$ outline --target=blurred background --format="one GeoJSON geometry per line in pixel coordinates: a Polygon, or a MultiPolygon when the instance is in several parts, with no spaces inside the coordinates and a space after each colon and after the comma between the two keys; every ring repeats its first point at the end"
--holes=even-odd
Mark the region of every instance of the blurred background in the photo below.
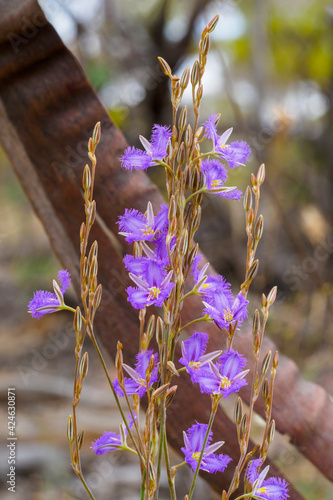
{"type": "MultiPolygon", "coordinates": [[[[244,191],[253,172],[265,161],[267,175],[262,194],[261,209],[265,219],[264,235],[259,248],[260,269],[252,290],[253,309],[258,306],[261,293],[278,284],[278,299],[273,309],[267,331],[282,352],[296,362],[306,379],[319,383],[332,395],[333,389],[333,315],[332,306],[333,202],[333,4],[327,0],[254,0],[250,1],[168,0],[41,0],[40,5],[64,42],[77,57],[113,120],[122,130],[130,144],[139,147],[138,134],[149,138],[153,123],[168,124],[171,116],[168,81],[159,68],[157,56],[165,58],[178,76],[195,59],[199,37],[205,24],[218,12],[221,20],[211,38],[211,48],[204,80],[204,96],[201,114],[202,122],[213,112],[221,113],[219,131],[234,126],[233,140],[247,140],[252,150],[249,166],[231,172],[231,183],[244,191]]],[[[26,306],[34,289],[48,289],[59,268],[42,227],[32,210],[4,154],[0,152],[0,278],[1,398],[6,399],[8,385],[17,386],[19,411],[18,418],[20,478],[19,500],[85,498],[70,469],[65,429],[70,408],[74,342],[71,331],[71,317],[59,314],[46,317],[41,321],[33,320],[26,314],[26,306]]],[[[118,416],[103,401],[104,378],[93,355],[91,377],[83,394],[82,426],[86,429],[85,464],[91,484],[101,499],[114,498],[137,499],[137,479],[132,462],[120,454],[93,462],[88,443],[107,430],[117,430],[118,416]]],[[[198,238],[201,248],[215,268],[237,287],[243,278],[246,241],[242,203],[224,201],[216,197],[205,197],[203,220],[198,238]]],[[[333,486],[281,436],[272,449],[272,458],[308,500],[333,499],[333,486]]],[[[163,179],[156,168],[150,175],[163,191],[163,179]]],[[[3,498],[7,499],[5,476],[1,475],[3,498]]],[[[7,453],[0,452],[1,464],[5,464],[7,453]]],[[[185,471],[182,480],[185,486],[189,476],[185,471]]],[[[190,96],[186,94],[183,102],[190,105],[190,96]]],[[[69,300],[76,304],[73,293],[69,300]]]]}

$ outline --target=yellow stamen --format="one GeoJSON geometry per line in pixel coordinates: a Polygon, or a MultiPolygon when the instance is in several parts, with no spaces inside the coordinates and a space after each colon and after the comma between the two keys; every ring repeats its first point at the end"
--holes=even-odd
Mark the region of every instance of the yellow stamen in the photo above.
{"type": "Polygon", "coordinates": [[[145,226],[145,229],[141,229],[141,230],[145,236],[146,235],[154,234],[154,233],[153,229],[148,227],[149,226],[145,226]]]}
{"type": "Polygon", "coordinates": [[[192,458],[197,461],[199,460],[200,456],[200,452],[195,452],[192,454],[192,458]]]}
{"type": "Polygon", "coordinates": [[[225,321],[231,322],[233,319],[233,313],[228,307],[224,313],[224,317],[225,321]]]}
{"type": "Polygon", "coordinates": [[[213,180],[211,184],[213,188],[214,187],[218,187],[221,183],[221,181],[219,180],[213,180]]]}
{"type": "Polygon", "coordinates": [[[231,383],[231,381],[227,378],[229,377],[223,376],[222,375],[220,382],[220,389],[225,389],[230,387],[231,383]]]}
{"type": "Polygon", "coordinates": [[[210,286],[211,285],[206,283],[202,285],[202,288],[205,289],[209,288],[210,286]]]}
{"type": "Polygon", "coordinates": [[[192,361],[190,361],[189,366],[193,368],[194,369],[199,369],[201,365],[201,363],[197,361],[198,362],[192,361]]]}
{"type": "Polygon", "coordinates": [[[152,300],[153,299],[158,298],[159,295],[161,291],[159,288],[155,287],[151,287],[150,289],[149,287],[149,292],[150,292],[148,296],[148,300],[152,300]]]}

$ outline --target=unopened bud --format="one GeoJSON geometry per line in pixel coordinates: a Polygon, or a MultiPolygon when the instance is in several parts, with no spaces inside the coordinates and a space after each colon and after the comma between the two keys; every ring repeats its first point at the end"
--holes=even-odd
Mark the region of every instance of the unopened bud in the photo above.
{"type": "Polygon", "coordinates": [[[259,265],[259,261],[257,258],[252,264],[246,274],[246,279],[249,283],[250,282],[253,280],[257,273],[259,265]]]}
{"type": "Polygon", "coordinates": [[[81,430],[78,436],[78,445],[80,451],[81,449],[83,444],[84,436],[84,430],[81,430]]]}
{"type": "Polygon", "coordinates": [[[261,369],[261,375],[264,376],[265,376],[268,371],[271,360],[272,354],[270,350],[266,355],[263,361],[261,369]]]}
{"type": "Polygon", "coordinates": [[[264,220],[262,215],[259,215],[258,219],[255,226],[254,232],[254,236],[255,240],[259,241],[262,236],[264,223],[264,220]]]}
{"type": "Polygon", "coordinates": [[[264,181],[265,179],[265,166],[263,163],[259,168],[257,174],[257,181],[260,186],[264,181]]]}
{"type": "Polygon", "coordinates": [[[261,302],[262,308],[266,308],[267,306],[267,299],[264,293],[263,293],[261,298],[261,302]]]}
{"type": "Polygon", "coordinates": [[[67,436],[70,443],[73,443],[74,439],[74,427],[73,418],[71,414],[68,419],[67,428],[67,436]]]}
{"type": "Polygon", "coordinates": [[[275,420],[273,419],[270,423],[268,433],[268,443],[271,444],[274,438],[275,432],[275,420]]]}
{"type": "Polygon", "coordinates": [[[190,125],[188,125],[185,134],[185,138],[184,140],[186,149],[187,148],[189,148],[192,142],[192,129],[190,125]]]}
{"type": "Polygon", "coordinates": [[[196,98],[198,102],[202,99],[203,93],[203,86],[202,84],[200,85],[199,86],[197,90],[196,98]]]}
{"type": "Polygon", "coordinates": [[[168,361],[167,363],[167,367],[169,371],[170,371],[175,375],[178,377],[180,376],[179,372],[178,371],[175,366],[175,365],[172,361],[168,361]]]}
{"type": "Polygon", "coordinates": [[[180,167],[184,162],[185,158],[185,147],[184,142],[182,142],[178,150],[177,155],[177,161],[180,167]]]}
{"type": "Polygon", "coordinates": [[[250,187],[248,186],[245,193],[244,200],[244,209],[247,213],[252,207],[252,193],[250,187]]]}
{"type": "Polygon", "coordinates": [[[91,186],[91,174],[90,169],[88,165],[86,165],[84,169],[82,184],[83,186],[83,188],[86,192],[91,186]]]}
{"type": "Polygon", "coordinates": [[[238,427],[240,425],[242,418],[243,414],[242,401],[240,397],[238,397],[235,407],[235,421],[238,427]]]}
{"type": "Polygon", "coordinates": [[[156,327],[156,332],[155,332],[157,344],[160,345],[162,344],[163,340],[163,331],[164,327],[162,318],[160,317],[157,318],[156,327]]]}
{"type": "MultiPolygon", "coordinates": [[[[206,26],[204,30],[205,31],[209,33],[210,33],[215,29],[217,24],[219,20],[219,16],[217,13],[212,19],[206,26]]],[[[222,500],[224,500],[223,498],[222,500]]]]}
{"type": "Polygon", "coordinates": [[[168,383],[163,385],[157,389],[152,393],[152,400],[155,400],[159,398],[164,394],[166,393],[170,385],[170,383],[168,383]]]}
{"type": "Polygon", "coordinates": [[[161,66],[162,70],[166,76],[172,77],[171,76],[171,69],[169,65],[162,57],[158,57],[159,62],[161,66]]]}
{"type": "Polygon", "coordinates": [[[240,426],[240,432],[241,436],[244,436],[246,434],[247,430],[247,423],[248,417],[246,413],[244,413],[244,414],[241,421],[240,426]]]}
{"type": "Polygon", "coordinates": [[[79,372],[83,380],[86,376],[88,371],[88,354],[86,351],[82,357],[79,368],[79,372]]]}
{"type": "Polygon", "coordinates": [[[262,396],[265,401],[266,401],[269,395],[269,389],[268,380],[269,379],[265,378],[262,387],[262,396]]]}
{"type": "Polygon", "coordinates": [[[267,305],[270,306],[275,302],[277,294],[277,286],[274,286],[270,291],[267,297],[267,305]]]}
{"type": "Polygon", "coordinates": [[[250,178],[252,187],[255,188],[257,185],[257,180],[254,174],[252,172],[250,178]]]}
{"type": "Polygon", "coordinates": [[[185,229],[182,234],[179,244],[179,250],[181,255],[185,255],[187,251],[188,245],[188,231],[185,229]]]}
{"type": "Polygon", "coordinates": [[[258,309],[256,309],[254,314],[253,321],[252,331],[255,336],[259,331],[260,329],[260,315],[258,309]]]}
{"type": "Polygon", "coordinates": [[[80,241],[83,241],[85,237],[86,233],[86,227],[84,222],[82,222],[80,229],[80,241]]]}
{"type": "Polygon", "coordinates": [[[207,55],[209,50],[210,43],[209,34],[207,33],[204,37],[202,44],[202,48],[201,51],[203,55],[207,55]]]}
{"type": "Polygon", "coordinates": [[[62,305],[64,304],[63,297],[62,293],[58,284],[54,279],[53,282],[53,288],[55,293],[58,298],[60,304],[62,305]]]}
{"type": "Polygon", "coordinates": [[[182,109],[180,114],[178,123],[179,127],[179,129],[182,133],[185,129],[187,124],[187,106],[185,105],[182,109]]]}
{"type": "Polygon", "coordinates": [[[172,402],[177,390],[177,386],[174,386],[169,389],[168,388],[167,395],[165,401],[165,405],[166,407],[170,406],[172,402]]]}
{"type": "Polygon", "coordinates": [[[155,328],[155,315],[151,315],[148,322],[147,327],[147,335],[148,341],[149,343],[153,335],[155,328]]]}
{"type": "Polygon", "coordinates": [[[275,370],[277,368],[279,361],[279,354],[277,350],[274,355],[273,360],[272,366],[275,370]]]}
{"type": "Polygon", "coordinates": [[[100,122],[97,122],[94,128],[92,136],[92,139],[95,146],[96,147],[100,140],[101,136],[101,126],[100,122]]]}
{"type": "Polygon", "coordinates": [[[193,65],[191,73],[191,82],[192,86],[194,86],[198,83],[199,77],[199,64],[198,60],[196,60],[193,65]]]}
{"type": "Polygon", "coordinates": [[[182,75],[180,79],[180,85],[183,90],[185,90],[188,85],[189,81],[190,73],[190,66],[187,66],[183,72],[182,75]]]}
{"type": "Polygon", "coordinates": [[[73,326],[76,333],[77,334],[81,331],[82,325],[82,316],[81,311],[79,306],[77,306],[74,316],[73,326]]]}
{"type": "Polygon", "coordinates": [[[99,307],[101,301],[102,295],[102,286],[103,285],[99,284],[95,292],[95,293],[92,305],[93,305],[93,308],[96,309],[99,307]]]}

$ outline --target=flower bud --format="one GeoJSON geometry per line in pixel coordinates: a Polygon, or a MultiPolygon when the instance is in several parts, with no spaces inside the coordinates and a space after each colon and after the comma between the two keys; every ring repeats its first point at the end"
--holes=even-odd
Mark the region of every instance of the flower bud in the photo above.
{"type": "Polygon", "coordinates": [[[100,122],[97,122],[94,128],[92,136],[92,140],[94,144],[95,148],[96,147],[100,140],[101,136],[101,126],[100,122]]]}
{"type": "Polygon", "coordinates": [[[91,174],[90,169],[88,165],[85,165],[83,176],[82,184],[83,186],[83,188],[86,192],[91,186],[91,174]]]}
{"type": "Polygon", "coordinates": [[[191,82],[192,86],[194,86],[198,83],[199,77],[199,64],[198,60],[196,60],[193,65],[191,73],[191,82]]]}
{"type": "Polygon", "coordinates": [[[162,70],[166,76],[167,76],[171,77],[172,73],[171,74],[171,69],[169,65],[162,57],[158,57],[159,62],[161,66],[162,70]]]}

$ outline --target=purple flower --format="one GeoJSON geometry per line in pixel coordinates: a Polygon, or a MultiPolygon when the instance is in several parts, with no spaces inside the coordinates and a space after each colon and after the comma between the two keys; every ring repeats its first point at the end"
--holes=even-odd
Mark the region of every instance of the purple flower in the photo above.
{"type": "MultiPolygon", "coordinates": [[[[32,317],[40,319],[43,315],[61,310],[63,307],[63,303],[56,293],[54,293],[47,291],[40,290],[35,292],[31,300],[28,305],[28,311],[32,317]]],[[[54,284],[60,290],[62,296],[70,285],[70,275],[67,270],[60,270],[58,273],[58,279],[60,284],[60,288],[55,281],[54,284]]]]}
{"type": "Polygon", "coordinates": [[[267,500],[285,500],[289,498],[288,491],[288,483],[284,479],[273,477],[265,479],[269,469],[269,465],[259,474],[258,470],[262,464],[262,459],[258,459],[250,462],[247,468],[246,475],[247,480],[251,483],[253,488],[252,493],[255,498],[267,500]]]}
{"type": "MultiPolygon", "coordinates": [[[[96,455],[101,455],[105,454],[110,451],[118,450],[126,447],[126,442],[123,442],[121,435],[114,432],[109,432],[105,431],[101,437],[92,442],[92,444],[90,448],[94,451],[96,455]]],[[[119,425],[122,427],[122,433],[125,437],[125,441],[128,433],[127,426],[123,423],[119,425]]],[[[132,428],[133,424],[133,420],[130,414],[127,416],[129,427],[132,428]]]]}
{"type": "Polygon", "coordinates": [[[153,260],[144,258],[140,263],[140,269],[142,273],[139,277],[131,272],[129,275],[132,280],[138,287],[127,287],[128,299],[134,308],[139,309],[152,305],[161,306],[166,298],[168,298],[173,287],[174,287],[174,283],[170,282],[173,272],[172,270],[168,274],[163,263],[153,260]]]}
{"type": "Polygon", "coordinates": [[[202,256],[199,254],[194,257],[191,267],[191,272],[194,278],[196,291],[199,293],[204,293],[205,287],[206,289],[205,285],[208,279],[206,275],[207,268],[209,267],[209,263],[205,264],[201,269],[201,270],[198,269],[199,263],[202,259],[202,256]]]}
{"type": "Polygon", "coordinates": [[[94,451],[96,455],[101,455],[105,454],[110,451],[119,450],[122,446],[122,442],[121,435],[114,432],[109,432],[105,431],[101,437],[92,442],[91,449],[94,451]]]}
{"type": "MultiPolygon", "coordinates": [[[[146,372],[152,355],[154,356],[155,364],[150,376],[149,385],[148,383],[149,388],[158,380],[158,355],[151,350],[146,351],[142,351],[136,355],[137,361],[134,369],[123,363],[124,368],[130,376],[130,378],[124,377],[125,388],[127,395],[138,394],[140,398],[147,392],[147,377],[146,372]]],[[[114,382],[114,387],[116,392],[119,397],[124,397],[124,393],[119,384],[118,378],[114,382]]]]}
{"type": "Polygon", "coordinates": [[[209,315],[220,328],[224,329],[228,329],[229,325],[235,326],[236,321],[239,326],[247,317],[247,309],[248,301],[240,292],[234,299],[234,297],[230,289],[230,285],[222,278],[213,277],[212,279],[207,278],[205,291],[204,312],[209,315]],[[217,281],[219,278],[220,284],[218,285],[217,281]]]}
{"type": "MultiPolygon", "coordinates": [[[[181,449],[185,456],[185,460],[195,472],[204,442],[206,433],[208,428],[208,424],[202,424],[196,423],[189,429],[183,433],[185,447],[181,448],[181,449]]],[[[200,466],[200,469],[204,470],[210,473],[214,473],[218,471],[223,471],[232,459],[228,456],[222,454],[218,455],[214,453],[217,450],[225,443],[223,441],[217,442],[211,445],[212,437],[212,432],[210,429],[208,439],[200,466]]]]}
{"type": "Polygon", "coordinates": [[[207,333],[201,332],[195,332],[189,339],[182,342],[182,356],[178,361],[185,366],[187,371],[191,376],[192,382],[196,382],[198,377],[200,377],[200,373],[202,366],[206,365],[221,353],[221,351],[215,351],[208,354],[205,354],[207,343],[209,338],[207,333]]]}
{"type": "Polygon", "coordinates": [[[233,129],[231,128],[227,129],[220,137],[217,133],[215,122],[217,118],[217,114],[212,114],[204,124],[206,133],[206,137],[212,139],[214,147],[214,151],[224,160],[228,162],[230,168],[234,168],[240,165],[244,165],[246,162],[251,151],[249,145],[244,141],[236,141],[228,145],[226,143],[231,134],[233,129]]]}
{"type": "Polygon", "coordinates": [[[221,164],[219,160],[206,160],[202,162],[202,169],[204,174],[206,187],[208,192],[214,193],[222,197],[230,199],[239,199],[243,193],[235,187],[225,187],[224,184],[227,179],[227,170],[225,166],[221,164]]]}
{"type": "Polygon", "coordinates": [[[128,243],[131,243],[135,241],[153,241],[157,231],[160,231],[164,229],[167,223],[167,206],[164,202],[161,206],[161,209],[156,217],[154,214],[152,204],[149,202],[147,206],[147,213],[143,214],[137,210],[133,209],[126,209],[124,215],[119,217],[118,225],[120,230],[119,234],[123,235],[128,243]]]}
{"type": "Polygon", "coordinates": [[[131,147],[126,148],[122,157],[121,158],[121,163],[124,168],[131,170],[136,169],[136,170],[143,169],[145,170],[154,164],[154,162],[161,161],[166,155],[168,143],[172,134],[171,133],[169,128],[158,125],[154,125],[151,138],[151,142],[141,136],[140,137],[141,142],[145,149],[145,151],[131,147]]]}
{"type": "Polygon", "coordinates": [[[246,364],[245,358],[237,352],[232,349],[228,349],[227,351],[223,352],[216,365],[209,361],[209,368],[202,368],[195,378],[195,382],[199,383],[201,392],[206,393],[223,394],[223,398],[227,398],[231,393],[238,392],[240,388],[248,384],[244,378],[249,370],[243,370],[246,364]]]}
{"type": "Polygon", "coordinates": [[[238,166],[244,165],[246,163],[251,152],[249,145],[244,141],[236,141],[222,148],[216,148],[216,152],[225,160],[229,163],[229,168],[234,168],[238,166]]]}

